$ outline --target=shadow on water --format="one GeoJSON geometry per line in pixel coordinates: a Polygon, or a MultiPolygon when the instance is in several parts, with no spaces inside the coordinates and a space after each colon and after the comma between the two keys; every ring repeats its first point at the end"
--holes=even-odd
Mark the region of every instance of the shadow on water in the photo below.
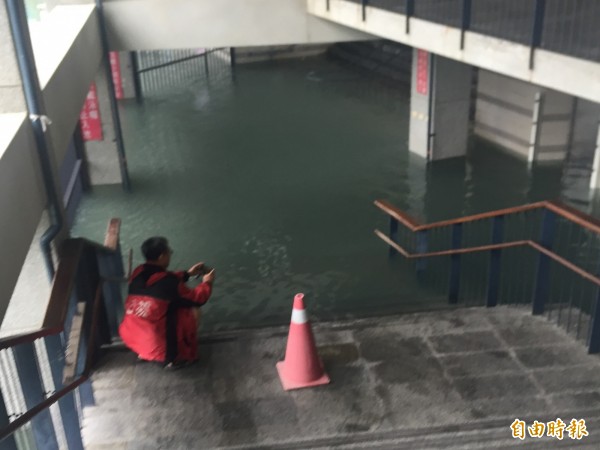
{"type": "Polygon", "coordinates": [[[150,235],[166,235],[174,248],[173,267],[186,267],[201,259],[217,268],[218,278],[213,298],[206,307],[205,326],[210,329],[288,322],[293,294],[304,291],[314,320],[370,315],[440,306],[445,300],[417,284],[411,262],[388,258],[386,246],[373,235],[373,228],[387,229],[387,220],[371,203],[383,197],[427,222],[559,196],[560,190],[560,168],[539,168],[530,173],[524,164],[483,143],[473,140],[467,157],[428,165],[407,151],[409,96],[406,86],[393,86],[322,58],[238,66],[235,79],[223,75],[217,80],[199,81],[162,94],[159,98],[146,98],[144,104],[122,103],[121,115],[134,193],[128,196],[114,186],[94,188],[81,205],[73,233],[101,240],[107,218],[121,216],[123,249],[135,248],[135,264],[142,262],[138,246],[150,235]]]}

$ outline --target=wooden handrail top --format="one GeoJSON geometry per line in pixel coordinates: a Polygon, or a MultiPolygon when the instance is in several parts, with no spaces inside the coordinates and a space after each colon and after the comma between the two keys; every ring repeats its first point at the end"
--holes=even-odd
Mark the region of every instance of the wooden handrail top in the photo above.
{"type": "Polygon", "coordinates": [[[440,256],[447,256],[459,254],[464,254],[518,247],[524,246],[532,248],[546,255],[565,267],[598,286],[600,286],[600,277],[593,275],[562,257],[538,244],[530,240],[526,240],[479,246],[423,253],[411,253],[395,242],[379,230],[375,230],[375,234],[401,254],[408,259],[419,259],[440,256]]]}
{"type": "Polygon", "coordinates": [[[545,207],[570,221],[598,234],[600,234],[600,220],[594,217],[580,211],[570,206],[558,201],[544,201],[545,207]]]}
{"type": "Polygon", "coordinates": [[[486,219],[538,209],[544,208],[552,211],[558,215],[595,233],[600,234],[600,220],[569,206],[557,201],[544,201],[477,214],[425,224],[420,223],[418,220],[384,200],[376,200],[374,203],[377,207],[406,226],[412,231],[417,232],[480,220],[486,219]]]}
{"type": "Polygon", "coordinates": [[[109,222],[106,232],[105,236],[104,245],[107,248],[111,250],[117,250],[119,243],[120,230],[121,224],[121,220],[118,218],[112,218],[109,222]]]}

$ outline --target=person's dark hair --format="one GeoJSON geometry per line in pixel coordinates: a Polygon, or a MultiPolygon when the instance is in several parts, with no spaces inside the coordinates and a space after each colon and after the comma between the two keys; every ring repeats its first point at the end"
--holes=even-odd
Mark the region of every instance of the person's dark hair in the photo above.
{"type": "Polygon", "coordinates": [[[169,251],[169,247],[167,239],[163,237],[158,236],[156,237],[152,237],[143,242],[141,249],[144,256],[147,261],[153,261],[159,258],[161,254],[169,251]]]}

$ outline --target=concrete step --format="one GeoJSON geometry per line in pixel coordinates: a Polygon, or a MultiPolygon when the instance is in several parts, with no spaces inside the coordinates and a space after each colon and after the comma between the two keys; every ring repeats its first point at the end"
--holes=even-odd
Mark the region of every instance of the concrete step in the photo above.
{"type": "Polygon", "coordinates": [[[369,448],[429,449],[488,448],[600,448],[600,382],[598,378],[600,360],[543,317],[531,316],[529,309],[498,307],[491,310],[484,308],[465,308],[314,324],[313,330],[321,358],[332,381],[331,385],[289,392],[283,391],[274,364],[285,356],[287,326],[213,334],[210,339],[201,339],[199,364],[171,373],[156,365],[137,362],[135,354],[112,347],[98,364],[92,379],[97,406],[85,410],[83,429],[86,448],[169,449],[208,448],[238,449],[369,448]],[[547,422],[558,417],[568,424],[572,418],[586,420],[590,436],[580,442],[571,440],[512,440],[509,428],[514,419],[547,422]]]}

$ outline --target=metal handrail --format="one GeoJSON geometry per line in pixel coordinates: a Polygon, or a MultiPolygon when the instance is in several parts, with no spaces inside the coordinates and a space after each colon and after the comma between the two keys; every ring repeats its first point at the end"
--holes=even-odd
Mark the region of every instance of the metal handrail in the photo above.
{"type": "Polygon", "coordinates": [[[508,242],[504,243],[454,249],[433,252],[419,253],[412,253],[407,250],[395,242],[379,230],[375,230],[375,234],[405,257],[408,259],[417,259],[441,256],[449,256],[453,255],[475,253],[479,252],[519,247],[530,247],[542,253],[596,285],[600,287],[600,278],[590,273],[562,257],[531,240],[524,240],[508,242]]]}
{"type": "MultiPolygon", "coordinates": [[[[94,249],[96,254],[105,252],[114,253],[119,251],[120,219],[111,219],[105,236],[104,245],[82,238],[70,239],[66,240],[63,246],[60,262],[53,281],[47,312],[41,328],[35,331],[6,337],[0,339],[0,351],[22,344],[32,343],[37,339],[57,334],[64,331],[68,307],[75,284],[76,275],[85,250],[94,249]]],[[[90,325],[90,336],[87,343],[86,357],[82,372],[77,378],[71,380],[68,384],[21,415],[16,419],[0,430],[0,441],[7,437],[40,413],[88,380],[93,363],[96,332],[98,325],[102,300],[102,288],[105,280],[99,278],[96,286],[90,325]]]]}
{"type": "MultiPolygon", "coordinates": [[[[417,260],[417,272],[422,274],[425,269],[425,258],[447,256],[451,257],[449,292],[448,296],[450,303],[457,303],[460,280],[460,254],[490,252],[491,256],[488,281],[487,306],[496,306],[498,302],[498,295],[501,267],[499,262],[502,249],[524,247],[532,248],[539,254],[535,276],[535,287],[532,299],[533,314],[543,314],[548,293],[549,260],[555,262],[593,284],[595,288],[600,287],[600,277],[594,274],[552,251],[552,242],[554,238],[554,217],[558,216],[595,234],[600,236],[600,221],[597,219],[568,206],[555,201],[545,201],[447,220],[423,224],[408,214],[384,200],[378,200],[373,203],[390,217],[390,236],[376,229],[375,234],[390,246],[390,253],[398,252],[406,258],[417,260]],[[534,241],[529,238],[510,242],[502,242],[504,217],[535,210],[544,210],[544,215],[539,242],[534,241]],[[471,247],[462,247],[462,225],[491,218],[492,224],[492,240],[490,244],[471,247]],[[452,248],[438,251],[427,251],[427,235],[429,230],[448,228],[452,229],[452,248]],[[396,240],[399,222],[417,237],[416,251],[412,252],[401,246],[396,240]]],[[[591,332],[589,336],[589,353],[600,353],[600,289],[596,296],[596,303],[591,316],[591,332]]]]}
{"type": "Polygon", "coordinates": [[[422,231],[437,228],[445,227],[457,224],[469,222],[539,209],[547,209],[597,234],[600,234],[600,220],[561,203],[557,201],[543,201],[520,206],[502,209],[446,220],[425,224],[420,223],[418,220],[384,200],[377,200],[373,203],[380,209],[396,219],[413,231],[422,231]]]}
{"type": "Polygon", "coordinates": [[[52,285],[48,307],[41,328],[35,331],[8,336],[0,338],[0,351],[17,345],[33,342],[38,339],[64,331],[64,324],[68,307],[69,299],[73,286],[76,269],[79,263],[83,246],[91,247],[102,252],[113,253],[118,250],[121,219],[112,218],[109,223],[105,237],[104,246],[93,241],[83,238],[70,239],[64,244],[60,265],[61,270],[56,272],[52,285]]]}

